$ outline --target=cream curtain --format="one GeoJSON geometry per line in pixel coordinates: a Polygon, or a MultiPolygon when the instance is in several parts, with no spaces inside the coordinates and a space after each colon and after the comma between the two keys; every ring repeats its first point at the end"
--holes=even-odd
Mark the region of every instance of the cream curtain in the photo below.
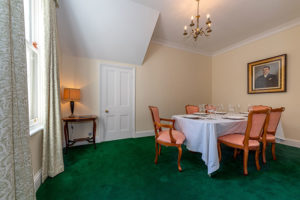
{"type": "Polygon", "coordinates": [[[34,185],[32,171],[31,156],[29,146],[29,127],[28,104],[27,75],[26,58],[24,18],[23,0],[0,0],[0,199],[10,200],[13,199],[35,199],[34,185]]]}
{"type": "Polygon", "coordinates": [[[42,170],[42,181],[44,182],[48,176],[53,177],[60,173],[64,171],[64,167],[62,151],[62,129],[60,109],[60,87],[57,45],[56,15],[55,0],[48,0],[43,2],[44,28],[44,47],[43,58],[45,70],[45,120],[44,118],[45,124],[43,138],[43,147],[42,170]]]}

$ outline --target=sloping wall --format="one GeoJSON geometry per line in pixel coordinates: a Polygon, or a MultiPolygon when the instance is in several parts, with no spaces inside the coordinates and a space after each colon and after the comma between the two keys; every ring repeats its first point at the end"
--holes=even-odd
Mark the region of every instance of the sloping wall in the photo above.
{"type": "Polygon", "coordinates": [[[295,27],[249,44],[212,58],[212,103],[217,104],[221,103],[226,104],[241,104],[243,110],[246,110],[248,104],[263,104],[275,107],[283,106],[287,109],[283,114],[282,118],[283,128],[285,133],[285,137],[287,138],[300,140],[300,127],[299,123],[300,103],[300,80],[299,76],[300,72],[300,41],[299,37],[300,33],[300,26],[295,27]],[[287,93],[247,94],[247,63],[258,60],[287,53],[287,93]]]}
{"type": "Polygon", "coordinates": [[[64,54],[77,57],[83,57],[95,59],[103,59],[134,64],[142,64],[148,47],[159,15],[158,11],[128,0],[90,0],[86,1],[82,0],[64,0],[60,2],[60,7],[57,11],[57,15],[58,31],[62,49],[64,54]]]}

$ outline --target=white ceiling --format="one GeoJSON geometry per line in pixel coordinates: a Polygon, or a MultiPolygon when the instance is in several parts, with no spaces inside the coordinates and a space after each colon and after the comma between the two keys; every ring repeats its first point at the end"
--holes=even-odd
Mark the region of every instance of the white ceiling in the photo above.
{"type": "Polygon", "coordinates": [[[203,26],[205,22],[207,13],[211,14],[212,26],[213,31],[210,38],[201,38],[196,43],[191,39],[187,39],[182,36],[184,25],[190,24],[190,17],[196,14],[196,0],[131,0],[160,11],[160,16],[153,35],[152,40],[164,43],[176,47],[187,49],[206,54],[214,54],[219,51],[232,45],[287,23],[288,25],[296,20],[299,22],[300,12],[300,0],[200,0],[200,13],[203,26]]]}
{"type": "Polygon", "coordinates": [[[184,25],[190,24],[190,17],[196,14],[196,0],[87,0],[61,0],[60,7],[57,11],[59,37],[63,53],[78,56],[93,58],[110,60],[133,64],[142,64],[145,55],[151,39],[159,43],[208,55],[214,55],[238,44],[242,42],[258,36],[266,35],[272,31],[281,30],[285,27],[297,24],[300,24],[300,0],[200,0],[200,8],[201,22],[204,26],[207,12],[211,15],[213,33],[212,31],[210,38],[200,38],[195,43],[192,38],[184,38],[182,34],[184,25]]]}
{"type": "Polygon", "coordinates": [[[64,54],[83,57],[116,61],[133,64],[142,64],[145,55],[153,33],[159,14],[159,12],[153,9],[131,1],[121,0],[61,0],[60,7],[57,12],[58,33],[62,50],[64,54]]]}

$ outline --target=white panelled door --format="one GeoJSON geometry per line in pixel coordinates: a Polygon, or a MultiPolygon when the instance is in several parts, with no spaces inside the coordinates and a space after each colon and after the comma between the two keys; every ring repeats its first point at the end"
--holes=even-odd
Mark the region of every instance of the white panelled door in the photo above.
{"type": "Polygon", "coordinates": [[[135,110],[134,112],[135,104],[135,68],[114,66],[112,65],[102,64],[100,72],[101,73],[100,78],[100,127],[100,137],[102,141],[114,140],[132,137],[134,136],[135,128],[135,110]]]}

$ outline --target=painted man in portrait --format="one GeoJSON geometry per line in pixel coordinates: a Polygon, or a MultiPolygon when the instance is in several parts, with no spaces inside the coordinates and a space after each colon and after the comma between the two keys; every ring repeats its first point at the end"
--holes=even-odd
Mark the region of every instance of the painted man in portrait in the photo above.
{"type": "Polygon", "coordinates": [[[263,88],[274,87],[278,87],[278,77],[276,75],[272,74],[270,74],[270,66],[264,66],[263,69],[263,75],[259,76],[255,81],[255,88],[263,88]]]}

